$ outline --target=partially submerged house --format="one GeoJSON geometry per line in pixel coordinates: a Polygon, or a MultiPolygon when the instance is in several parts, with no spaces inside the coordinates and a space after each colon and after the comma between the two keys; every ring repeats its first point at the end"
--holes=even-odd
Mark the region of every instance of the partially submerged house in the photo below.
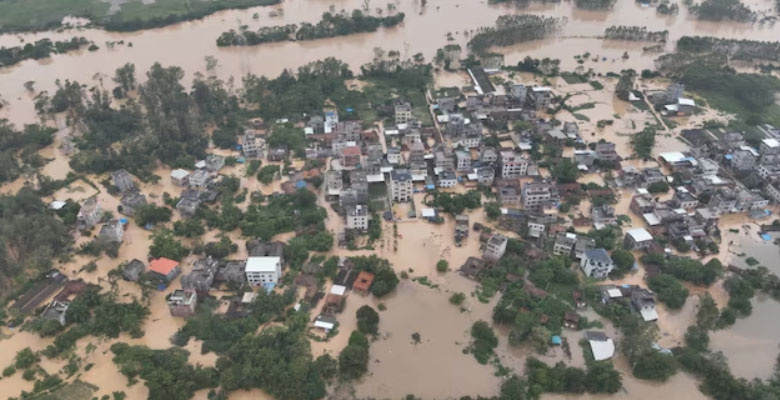
{"type": "Polygon", "coordinates": [[[609,359],[614,355],[615,349],[615,345],[612,339],[608,337],[604,332],[592,331],[585,331],[585,337],[588,341],[595,361],[600,361],[609,359]]]}
{"type": "Polygon", "coordinates": [[[122,275],[125,280],[135,282],[139,280],[146,270],[146,265],[141,261],[137,259],[133,259],[125,265],[122,269],[122,275]]]}
{"type": "Polygon", "coordinates": [[[167,283],[169,283],[178,276],[181,271],[179,266],[179,262],[174,260],[163,257],[154,259],[149,263],[149,272],[167,283]]]}
{"type": "Polygon", "coordinates": [[[177,317],[188,317],[195,314],[197,303],[197,294],[195,290],[188,289],[180,290],[182,289],[177,289],[168,297],[167,302],[169,309],[171,315],[177,317]]]}

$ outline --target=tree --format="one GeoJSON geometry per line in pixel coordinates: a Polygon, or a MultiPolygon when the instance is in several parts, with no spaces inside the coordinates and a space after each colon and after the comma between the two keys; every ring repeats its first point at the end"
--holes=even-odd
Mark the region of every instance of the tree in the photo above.
{"type": "Polygon", "coordinates": [[[458,293],[453,293],[449,300],[451,304],[456,305],[458,306],[462,304],[465,299],[465,294],[461,292],[456,292],[458,293]]]}
{"type": "Polygon", "coordinates": [[[489,202],[484,205],[484,209],[489,219],[494,220],[498,218],[501,214],[500,208],[500,204],[496,202],[489,202]]]}
{"type": "Polygon", "coordinates": [[[339,370],[342,377],[346,379],[357,379],[367,372],[368,367],[368,341],[363,334],[358,331],[353,331],[349,339],[349,344],[342,351],[339,355],[339,370]]]}
{"type": "Polygon", "coordinates": [[[595,362],[587,368],[586,378],[586,385],[588,392],[595,393],[615,393],[622,388],[622,378],[619,372],[615,370],[610,362],[595,362]]]}
{"type": "Polygon", "coordinates": [[[662,381],[666,380],[677,372],[678,366],[674,356],[657,351],[652,350],[636,358],[633,369],[634,376],[638,378],[643,379],[662,381]]]}
{"type": "Polygon", "coordinates": [[[125,97],[128,92],[136,88],[135,65],[131,63],[127,63],[117,69],[114,76],[113,81],[118,85],[114,92],[116,97],[119,98],[125,97]]]}
{"type": "Polygon", "coordinates": [[[148,204],[144,204],[135,208],[133,215],[137,225],[142,227],[148,224],[154,225],[158,223],[170,221],[172,213],[171,209],[164,207],[159,207],[154,204],[150,203],[148,204]]]}
{"type": "Polygon", "coordinates": [[[575,162],[570,158],[562,158],[558,163],[553,166],[550,171],[552,176],[560,183],[572,183],[576,182],[579,172],[578,168],[575,162]]]}
{"type": "Polygon", "coordinates": [[[14,366],[17,369],[25,369],[30,367],[39,361],[38,357],[29,347],[25,347],[25,348],[17,352],[15,359],[14,366]]]}
{"type": "Polygon", "coordinates": [[[704,294],[699,296],[699,307],[696,316],[696,322],[699,327],[705,330],[713,329],[716,325],[719,316],[719,312],[715,301],[709,293],[704,294]]]}
{"type": "Polygon", "coordinates": [[[174,238],[172,231],[163,229],[152,235],[152,244],[149,249],[150,255],[155,258],[164,257],[179,261],[186,256],[190,252],[187,248],[174,238]]]}
{"type": "Polygon", "coordinates": [[[493,354],[495,348],[498,344],[498,340],[493,331],[490,327],[487,322],[481,320],[474,323],[471,328],[472,344],[472,352],[477,360],[480,364],[486,364],[493,354]]]}
{"type": "MultiPolygon", "coordinates": [[[[652,159],[652,153],[655,143],[655,138],[656,132],[655,128],[649,126],[640,132],[633,135],[631,141],[635,154],[640,158],[647,160],[652,159]]],[[[657,187],[653,189],[658,189],[661,187],[657,187]]]]}
{"type": "Polygon", "coordinates": [[[364,305],[358,309],[356,313],[358,330],[365,334],[369,334],[376,335],[378,332],[379,315],[374,309],[367,305],[364,305]]]}
{"type": "Polygon", "coordinates": [[[437,271],[441,273],[447,272],[448,268],[449,268],[449,264],[446,260],[442,259],[438,261],[436,267],[437,271]]]}
{"type": "Polygon", "coordinates": [[[629,93],[633,90],[634,86],[634,80],[636,76],[636,71],[631,69],[621,71],[621,75],[619,80],[616,86],[616,94],[619,99],[626,101],[628,101],[629,93]]]}
{"type": "Polygon", "coordinates": [[[648,279],[648,285],[657,295],[659,300],[665,303],[670,309],[680,309],[684,304],[688,295],[688,290],[681,285],[675,278],[670,275],[661,273],[648,279]]]}
{"type": "Polygon", "coordinates": [[[667,193],[669,189],[669,185],[668,184],[665,180],[661,180],[661,181],[654,182],[650,184],[647,188],[648,192],[653,193],[667,193]]]}
{"type": "Polygon", "coordinates": [[[635,258],[632,253],[626,250],[621,248],[614,250],[611,254],[611,258],[614,263],[616,268],[612,271],[612,275],[616,277],[620,277],[632,269],[635,261],[635,258]]]}

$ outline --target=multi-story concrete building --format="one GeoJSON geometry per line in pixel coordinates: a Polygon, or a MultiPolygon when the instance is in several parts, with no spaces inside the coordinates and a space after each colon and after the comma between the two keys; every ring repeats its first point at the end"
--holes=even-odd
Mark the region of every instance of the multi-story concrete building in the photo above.
{"type": "Polygon", "coordinates": [[[412,108],[410,103],[405,101],[396,101],[394,105],[395,119],[396,125],[403,124],[407,124],[412,118],[412,108]]]}
{"type": "Polygon", "coordinates": [[[248,257],[245,267],[245,271],[248,283],[254,286],[258,286],[266,284],[276,284],[281,276],[281,257],[277,256],[258,256],[254,257],[248,257]]]}
{"type": "Polygon", "coordinates": [[[500,174],[501,178],[513,178],[527,175],[529,161],[520,154],[516,153],[513,151],[501,151],[499,161],[500,174]]]}
{"type": "Polygon", "coordinates": [[[412,177],[409,171],[405,169],[398,169],[391,172],[390,188],[393,201],[400,202],[405,202],[410,200],[413,194],[412,181],[412,177]]]}
{"type": "Polygon", "coordinates": [[[530,182],[524,184],[522,188],[522,195],[523,207],[527,209],[536,209],[541,208],[558,200],[557,192],[555,188],[552,184],[544,182],[530,182]]]}
{"type": "Polygon", "coordinates": [[[355,206],[348,207],[346,211],[346,225],[347,229],[351,229],[363,231],[368,231],[369,221],[368,207],[364,205],[353,205],[355,206]]]}
{"type": "Polygon", "coordinates": [[[500,259],[505,253],[508,240],[506,237],[500,234],[495,234],[488,239],[483,255],[483,258],[490,261],[496,261],[500,259]]]}

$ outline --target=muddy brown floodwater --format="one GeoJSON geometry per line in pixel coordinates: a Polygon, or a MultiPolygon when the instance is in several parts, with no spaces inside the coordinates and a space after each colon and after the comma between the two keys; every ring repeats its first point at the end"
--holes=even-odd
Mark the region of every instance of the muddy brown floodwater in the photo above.
{"type": "MultiPolygon", "coordinates": [[[[246,24],[252,29],[264,26],[316,21],[333,6],[335,10],[362,9],[364,2],[357,0],[288,0],[278,6],[223,11],[197,21],[186,22],[163,28],[128,33],[108,32],[96,29],[70,29],[59,32],[0,35],[0,46],[13,46],[45,37],[61,40],[77,35],[96,42],[102,49],[94,52],[82,50],[38,61],[28,60],[0,71],[0,92],[10,104],[0,114],[17,123],[33,121],[32,94],[22,87],[24,82],[36,81],[35,89],[53,91],[55,79],[70,79],[94,85],[93,79],[102,77],[108,86],[115,69],[127,62],[135,63],[140,76],[155,62],[183,67],[189,80],[198,72],[205,72],[204,56],[215,56],[220,62],[215,72],[220,78],[240,77],[248,73],[275,75],[287,68],[293,68],[314,60],[335,56],[355,67],[372,59],[374,47],[398,50],[406,58],[420,52],[430,59],[437,49],[446,44],[446,33],[452,33],[453,41],[464,47],[471,34],[479,27],[493,25],[497,17],[504,14],[529,13],[568,18],[568,23],[557,37],[504,48],[507,63],[515,63],[526,56],[560,58],[564,69],[573,70],[578,66],[572,56],[588,52],[600,62],[588,62],[583,66],[600,72],[615,71],[626,68],[650,68],[655,55],[642,52],[643,43],[595,39],[610,25],[640,25],[652,30],[670,30],[670,43],[683,35],[704,35],[761,40],[776,40],[780,35],[780,26],[734,23],[696,21],[682,7],[679,16],[664,17],[634,1],[622,0],[609,13],[576,10],[570,2],[547,5],[535,5],[525,10],[507,6],[492,6],[483,1],[430,0],[423,9],[418,0],[397,0],[393,2],[397,10],[406,14],[406,20],[398,27],[344,37],[301,42],[286,42],[239,48],[218,48],[215,40],[221,32],[246,24]],[[118,45],[111,49],[104,42],[121,40],[134,43],[132,47],[118,45]],[[268,17],[269,11],[283,9],[282,17],[268,17]],[[631,58],[623,60],[621,56],[627,50],[631,58]],[[256,13],[260,16],[256,21],[251,17],[256,13]]],[[[759,9],[770,9],[772,5],[770,0],[755,0],[750,4],[759,9]]],[[[387,2],[369,2],[369,9],[386,8],[387,2]]]]}

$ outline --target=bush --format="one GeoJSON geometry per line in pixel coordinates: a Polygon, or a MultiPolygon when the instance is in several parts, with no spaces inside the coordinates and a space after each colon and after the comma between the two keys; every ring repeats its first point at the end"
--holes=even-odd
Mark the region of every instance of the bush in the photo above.
{"type": "Polygon", "coordinates": [[[679,309],[684,305],[688,295],[688,290],[681,285],[675,278],[667,274],[660,274],[649,279],[648,280],[648,285],[657,295],[659,300],[666,304],[670,309],[679,309]]]}
{"type": "Polygon", "coordinates": [[[363,334],[358,331],[353,331],[349,339],[349,343],[342,351],[339,355],[339,370],[342,378],[347,379],[357,379],[367,372],[369,355],[368,352],[368,341],[363,334]]]}
{"type": "Polygon", "coordinates": [[[481,320],[474,323],[471,328],[472,344],[472,352],[477,360],[480,364],[485,364],[490,360],[494,350],[498,344],[498,340],[492,329],[487,322],[481,320]]]}
{"type": "Polygon", "coordinates": [[[449,298],[449,302],[454,305],[460,306],[463,302],[465,299],[465,294],[461,292],[459,292],[452,294],[453,295],[449,298]]]}
{"type": "Polygon", "coordinates": [[[28,347],[27,347],[17,352],[15,359],[14,367],[17,369],[25,369],[30,367],[39,361],[37,355],[28,347]]]}
{"type": "Polygon", "coordinates": [[[369,334],[376,335],[378,331],[379,316],[377,312],[368,305],[364,305],[358,309],[356,313],[358,330],[365,334],[369,334]]]}
{"type": "Polygon", "coordinates": [[[648,192],[653,193],[667,193],[669,189],[669,185],[668,184],[665,180],[661,180],[661,181],[651,183],[647,188],[648,192]]]}
{"type": "Polygon", "coordinates": [[[436,267],[437,271],[441,273],[447,272],[449,267],[449,263],[445,260],[442,259],[438,261],[436,267]]]}
{"type": "Polygon", "coordinates": [[[611,254],[611,258],[615,265],[615,269],[611,272],[614,277],[621,277],[632,269],[635,261],[635,258],[632,253],[626,250],[622,249],[615,249],[611,254]]]}

